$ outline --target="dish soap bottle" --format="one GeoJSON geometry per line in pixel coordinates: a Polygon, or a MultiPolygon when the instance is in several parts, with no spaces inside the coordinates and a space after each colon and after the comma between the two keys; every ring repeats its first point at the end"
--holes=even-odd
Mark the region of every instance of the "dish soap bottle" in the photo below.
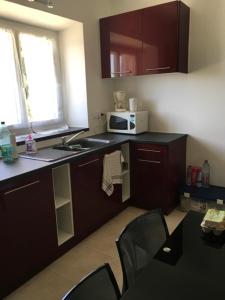
{"type": "Polygon", "coordinates": [[[25,146],[27,155],[28,154],[35,154],[37,151],[36,145],[36,141],[33,139],[32,134],[30,134],[26,137],[25,142],[25,146]]]}
{"type": "Polygon", "coordinates": [[[202,187],[208,188],[209,187],[210,175],[210,167],[208,161],[209,160],[205,160],[202,167],[202,187]]]}

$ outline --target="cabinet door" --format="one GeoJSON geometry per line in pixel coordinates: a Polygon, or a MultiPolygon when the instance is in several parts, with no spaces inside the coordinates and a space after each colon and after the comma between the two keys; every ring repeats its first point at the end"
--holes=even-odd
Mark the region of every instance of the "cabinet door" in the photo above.
{"type": "Polygon", "coordinates": [[[0,211],[1,223],[3,222],[1,229],[3,237],[3,244],[1,244],[0,257],[1,263],[0,278],[1,285],[4,289],[1,293],[5,294],[11,291],[37,272],[55,258],[57,243],[53,196],[51,174],[46,172],[29,179],[23,180],[19,183],[8,188],[8,189],[1,192],[0,211]]]}
{"type": "Polygon", "coordinates": [[[150,210],[156,208],[162,208],[165,197],[167,197],[167,148],[162,146],[154,145],[139,144],[133,146],[132,157],[133,157],[132,174],[132,192],[134,204],[140,207],[150,210]]]}
{"type": "Polygon", "coordinates": [[[174,2],[153,6],[142,10],[142,24],[143,32],[142,30],[143,38],[143,74],[149,74],[171,72],[177,71],[178,45],[178,1],[172,1],[174,2]]]}
{"type": "Polygon", "coordinates": [[[7,248],[9,243],[9,239],[7,237],[7,233],[8,229],[6,225],[7,225],[7,217],[5,213],[5,206],[3,201],[2,200],[3,195],[1,193],[0,195],[0,237],[1,241],[0,252],[0,284],[0,299],[2,299],[9,291],[9,275],[7,271],[7,264],[10,260],[10,257],[8,256],[8,252],[7,248]]]}
{"type": "Polygon", "coordinates": [[[124,206],[122,203],[122,196],[121,185],[116,185],[115,190],[112,196],[108,197],[102,189],[103,161],[103,154],[97,154],[95,155],[91,155],[82,160],[77,163],[71,164],[71,180],[73,204],[74,216],[74,220],[75,228],[74,226],[75,236],[80,240],[81,240],[99,227],[121,210],[124,206]]]}
{"type": "Polygon", "coordinates": [[[73,200],[74,220],[74,227],[75,235],[80,239],[86,236],[94,230],[99,216],[98,208],[98,203],[101,196],[101,166],[100,159],[98,155],[94,155],[82,160],[75,164],[71,164],[71,174],[72,196],[73,200]]]}
{"type": "Polygon", "coordinates": [[[141,36],[141,14],[137,11],[135,11],[106,18],[100,19],[101,45],[102,69],[102,78],[109,77],[120,77],[141,74],[142,45],[141,36]]]}

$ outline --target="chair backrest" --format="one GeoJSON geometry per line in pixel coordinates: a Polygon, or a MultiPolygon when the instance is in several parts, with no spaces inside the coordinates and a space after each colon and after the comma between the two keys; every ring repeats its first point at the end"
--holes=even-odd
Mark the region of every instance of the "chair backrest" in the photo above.
{"type": "Polygon", "coordinates": [[[156,253],[167,239],[169,235],[167,226],[163,215],[160,209],[156,209],[142,215],[136,218],[132,221],[124,228],[116,242],[118,250],[122,268],[123,274],[123,292],[131,285],[135,282],[135,278],[138,271],[148,264],[156,253]]]}
{"type": "Polygon", "coordinates": [[[62,300],[116,300],[120,300],[121,296],[116,280],[112,271],[109,264],[105,264],[100,267],[85,277],[62,298],[62,300]]]}

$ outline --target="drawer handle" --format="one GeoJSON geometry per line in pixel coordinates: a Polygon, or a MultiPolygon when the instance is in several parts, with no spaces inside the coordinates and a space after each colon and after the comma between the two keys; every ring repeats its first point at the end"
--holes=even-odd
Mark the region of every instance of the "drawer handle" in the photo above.
{"type": "Polygon", "coordinates": [[[149,152],[159,153],[162,151],[158,150],[146,149],[144,149],[140,148],[136,150],[140,151],[149,152]]]}
{"type": "Polygon", "coordinates": [[[160,164],[161,162],[160,161],[156,161],[148,160],[138,159],[138,161],[143,162],[152,163],[156,164],[160,164]]]}
{"type": "Polygon", "coordinates": [[[125,74],[129,74],[133,72],[130,70],[129,71],[119,72],[111,72],[111,74],[122,74],[120,75],[125,74]]]}
{"type": "Polygon", "coordinates": [[[11,190],[4,193],[4,195],[7,195],[19,190],[24,189],[33,185],[41,183],[40,182],[40,180],[35,181],[33,182],[19,187],[11,190]]]}
{"type": "Polygon", "coordinates": [[[165,66],[165,67],[151,68],[147,68],[146,71],[150,71],[163,70],[171,69],[171,66],[165,66]]]}
{"type": "Polygon", "coordinates": [[[78,167],[82,167],[93,163],[97,161],[99,161],[99,159],[95,159],[95,160],[90,161],[86,163],[79,165],[78,166],[78,167]]]}

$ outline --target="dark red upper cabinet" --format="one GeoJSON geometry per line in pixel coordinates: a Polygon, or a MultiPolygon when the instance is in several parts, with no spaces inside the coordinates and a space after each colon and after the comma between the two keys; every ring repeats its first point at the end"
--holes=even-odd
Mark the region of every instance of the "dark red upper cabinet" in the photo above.
{"type": "Polygon", "coordinates": [[[100,20],[101,45],[102,77],[105,78],[111,77],[111,78],[135,75],[141,74],[142,62],[141,64],[142,57],[141,24],[141,16],[139,11],[135,11],[106,18],[100,20]]]}
{"type": "Polygon", "coordinates": [[[126,13],[101,19],[100,23],[101,42],[102,78],[112,77],[110,78],[134,75],[154,74],[172,72],[188,72],[188,47],[189,25],[190,9],[180,1],[175,1],[158,5],[126,13]]]}
{"type": "Polygon", "coordinates": [[[143,74],[161,73],[170,72],[181,72],[188,73],[188,44],[189,22],[189,8],[180,1],[174,1],[172,2],[163,4],[147,8],[142,10],[142,29],[143,51],[143,74]]]}

